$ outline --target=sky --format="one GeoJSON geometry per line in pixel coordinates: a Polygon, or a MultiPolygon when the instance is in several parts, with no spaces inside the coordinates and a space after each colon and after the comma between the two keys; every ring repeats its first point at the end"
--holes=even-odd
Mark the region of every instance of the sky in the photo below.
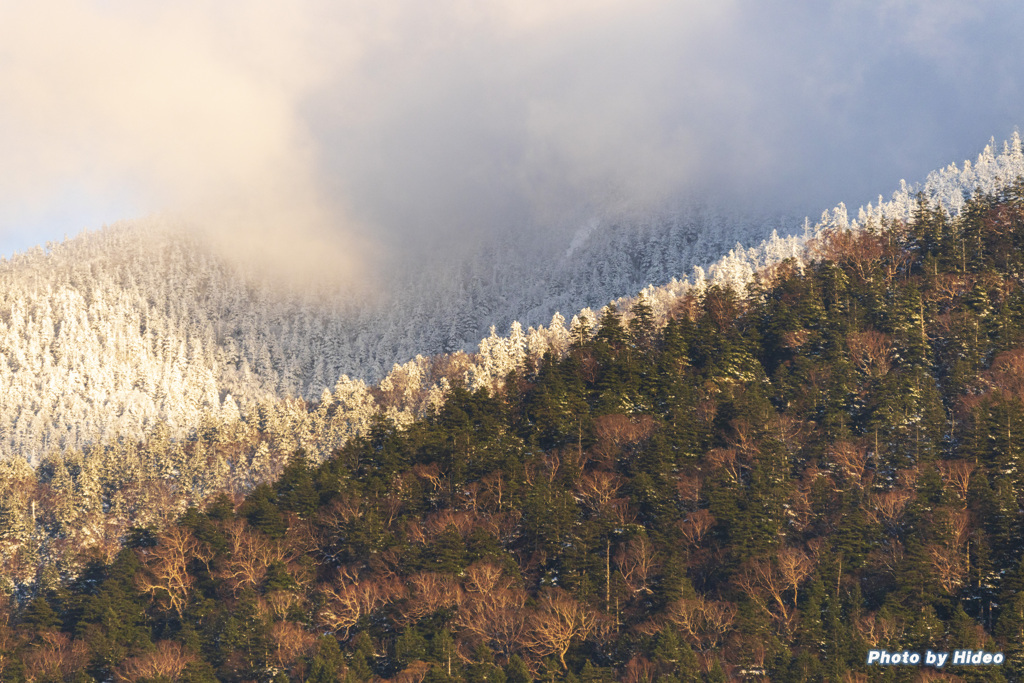
{"type": "Polygon", "coordinates": [[[998,0],[839,0],[823,3],[752,0],[506,0],[248,1],[0,0],[0,255],[120,220],[157,213],[186,222],[231,249],[263,259],[267,267],[357,274],[388,254],[414,251],[425,243],[462,244],[499,232],[530,238],[571,233],[583,222],[658,209],[695,198],[760,212],[816,215],[841,201],[854,208],[947,164],[974,157],[989,140],[1009,137],[1024,117],[1019,65],[1024,63],[1024,5],[998,0]]]}

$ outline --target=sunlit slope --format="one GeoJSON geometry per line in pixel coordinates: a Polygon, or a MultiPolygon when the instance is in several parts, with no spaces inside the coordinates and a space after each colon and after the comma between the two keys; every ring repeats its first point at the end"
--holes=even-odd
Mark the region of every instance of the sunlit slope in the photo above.
{"type": "Polygon", "coordinates": [[[573,311],[631,293],[721,255],[740,235],[699,219],[688,226],[666,221],[640,226],[597,226],[569,250],[548,254],[491,244],[457,263],[439,258],[375,284],[378,291],[283,293],[222,257],[185,232],[159,220],[127,222],[20,255],[0,265],[0,396],[0,443],[5,452],[30,457],[49,448],[68,448],[110,438],[138,438],[158,419],[180,434],[196,426],[203,415],[246,408],[261,398],[291,396],[317,398],[343,374],[377,381],[395,364],[415,356],[475,347],[492,324],[504,330],[512,320],[546,324],[556,310],[573,311]]]}
{"type": "MultiPolygon", "coordinates": [[[[0,265],[0,450],[33,460],[46,450],[74,448],[104,440],[141,438],[152,424],[165,421],[175,435],[189,433],[204,420],[247,412],[257,401],[289,396],[317,399],[344,375],[376,382],[395,364],[416,356],[474,348],[493,324],[503,331],[514,319],[526,326],[547,324],[557,310],[569,318],[578,310],[685,277],[698,265],[706,266],[709,277],[738,284],[759,265],[797,252],[799,239],[770,241],[758,249],[733,249],[737,242],[756,245],[777,223],[748,221],[709,210],[690,209],[671,216],[650,217],[629,224],[595,221],[584,224],[568,243],[516,244],[514,235],[481,244],[457,257],[427,253],[420,266],[398,269],[359,291],[314,291],[284,294],[169,223],[157,219],[120,224],[19,255],[0,265]]],[[[974,190],[989,192],[1024,171],[1019,139],[1015,138],[997,155],[990,146],[975,163],[934,172],[922,187],[925,198],[955,214],[974,190]]],[[[890,201],[862,210],[861,221],[906,218],[916,205],[916,188],[902,187],[890,201]]],[[[843,223],[849,219],[842,208],[823,217],[824,223],[843,223]]],[[[804,226],[793,225],[789,232],[804,234],[804,226]]]]}

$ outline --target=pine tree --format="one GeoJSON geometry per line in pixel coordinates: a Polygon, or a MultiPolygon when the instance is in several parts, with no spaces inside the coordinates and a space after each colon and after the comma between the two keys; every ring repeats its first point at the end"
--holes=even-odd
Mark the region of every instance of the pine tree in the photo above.
{"type": "Polygon", "coordinates": [[[505,668],[506,680],[507,683],[530,683],[534,680],[523,660],[519,655],[514,655],[508,659],[509,661],[505,668]]]}

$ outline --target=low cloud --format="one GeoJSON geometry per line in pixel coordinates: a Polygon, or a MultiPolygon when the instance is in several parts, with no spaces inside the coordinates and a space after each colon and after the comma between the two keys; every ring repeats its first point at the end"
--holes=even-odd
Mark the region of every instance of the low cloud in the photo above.
{"type": "Polygon", "coordinates": [[[651,0],[548,3],[537,0],[336,2],[256,0],[240,5],[211,0],[184,0],[173,5],[106,0],[42,0],[0,9],[0,225],[10,235],[21,225],[40,225],[39,242],[86,226],[54,223],[114,211],[168,211],[182,216],[219,242],[278,272],[360,278],[376,270],[384,254],[411,253],[425,243],[461,245],[497,231],[569,235],[582,221],[660,208],[693,197],[748,205],[752,210],[817,212],[841,200],[856,205],[947,162],[972,156],[990,135],[1007,136],[1024,109],[1016,72],[1024,51],[1013,31],[1024,11],[1010,2],[844,1],[819,5],[651,0]]]}
{"type": "Polygon", "coordinates": [[[0,152],[0,215],[9,229],[58,203],[128,208],[139,213],[169,212],[212,237],[266,261],[265,266],[284,271],[303,260],[326,268],[328,260],[341,271],[356,267],[342,217],[322,195],[322,183],[316,176],[317,141],[312,138],[299,110],[305,97],[323,84],[330,65],[321,64],[305,42],[315,31],[316,7],[301,3],[250,2],[238,14],[225,4],[190,0],[174,4],[43,0],[0,11],[0,152]]]}

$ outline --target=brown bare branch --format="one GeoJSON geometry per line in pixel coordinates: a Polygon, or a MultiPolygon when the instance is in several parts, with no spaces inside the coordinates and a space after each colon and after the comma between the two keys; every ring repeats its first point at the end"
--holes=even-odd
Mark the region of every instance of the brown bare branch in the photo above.
{"type": "Polygon", "coordinates": [[[939,462],[937,465],[939,472],[945,484],[953,490],[966,507],[967,498],[971,476],[976,467],[974,463],[961,460],[948,460],[939,462]]]}
{"type": "Polygon", "coordinates": [[[870,330],[859,333],[851,333],[847,338],[847,348],[856,367],[870,377],[883,377],[892,369],[894,345],[888,336],[875,330],[870,330]]]}
{"type": "Polygon", "coordinates": [[[158,643],[154,651],[127,659],[115,673],[115,680],[120,681],[134,682],[142,680],[179,680],[186,667],[191,663],[197,660],[196,656],[179,643],[171,641],[163,640],[158,643]]]}
{"type": "Polygon", "coordinates": [[[613,472],[602,470],[596,470],[585,474],[578,481],[576,487],[577,493],[591,510],[596,511],[604,510],[615,497],[622,485],[623,481],[621,477],[613,472]]]}
{"type": "Polygon", "coordinates": [[[654,550],[650,541],[644,536],[638,536],[626,543],[625,547],[618,552],[615,558],[616,565],[627,587],[634,593],[652,593],[650,582],[654,576],[659,566],[657,554],[654,550]]]}
{"type": "Polygon", "coordinates": [[[573,641],[586,639],[596,626],[596,619],[593,612],[559,589],[552,589],[542,594],[539,600],[539,608],[532,616],[526,636],[526,645],[539,656],[557,655],[564,670],[569,670],[564,657],[573,641]]]}
{"type": "Polygon", "coordinates": [[[859,445],[846,441],[841,441],[833,444],[828,450],[828,458],[834,466],[837,474],[847,481],[855,485],[860,485],[866,473],[866,469],[869,457],[866,445],[859,445]]]}
{"type": "Polygon", "coordinates": [[[891,491],[878,494],[872,494],[869,498],[871,509],[869,513],[875,520],[881,522],[893,532],[898,529],[902,521],[903,514],[908,503],[914,497],[910,491],[903,489],[896,489],[891,491]]]}
{"type": "Polygon", "coordinates": [[[704,538],[714,526],[716,520],[708,510],[704,509],[700,509],[690,514],[684,519],[679,522],[679,527],[683,536],[691,546],[698,546],[704,538]]]}
{"type": "Polygon", "coordinates": [[[954,593],[963,583],[966,576],[966,566],[962,554],[955,548],[949,548],[938,545],[931,545],[928,549],[932,565],[941,586],[948,593],[954,593]]]}
{"type": "Polygon", "coordinates": [[[692,599],[681,599],[671,603],[666,611],[666,616],[670,622],[677,626],[693,646],[699,649],[715,649],[732,626],[736,615],[736,606],[727,602],[708,601],[699,596],[692,599]]]}
{"type": "Polygon", "coordinates": [[[139,574],[138,585],[141,592],[150,594],[167,608],[175,610],[180,617],[183,613],[195,580],[188,570],[189,564],[196,558],[208,563],[211,556],[208,550],[199,543],[187,528],[174,526],[159,536],[156,547],[139,554],[148,571],[139,574]]]}

